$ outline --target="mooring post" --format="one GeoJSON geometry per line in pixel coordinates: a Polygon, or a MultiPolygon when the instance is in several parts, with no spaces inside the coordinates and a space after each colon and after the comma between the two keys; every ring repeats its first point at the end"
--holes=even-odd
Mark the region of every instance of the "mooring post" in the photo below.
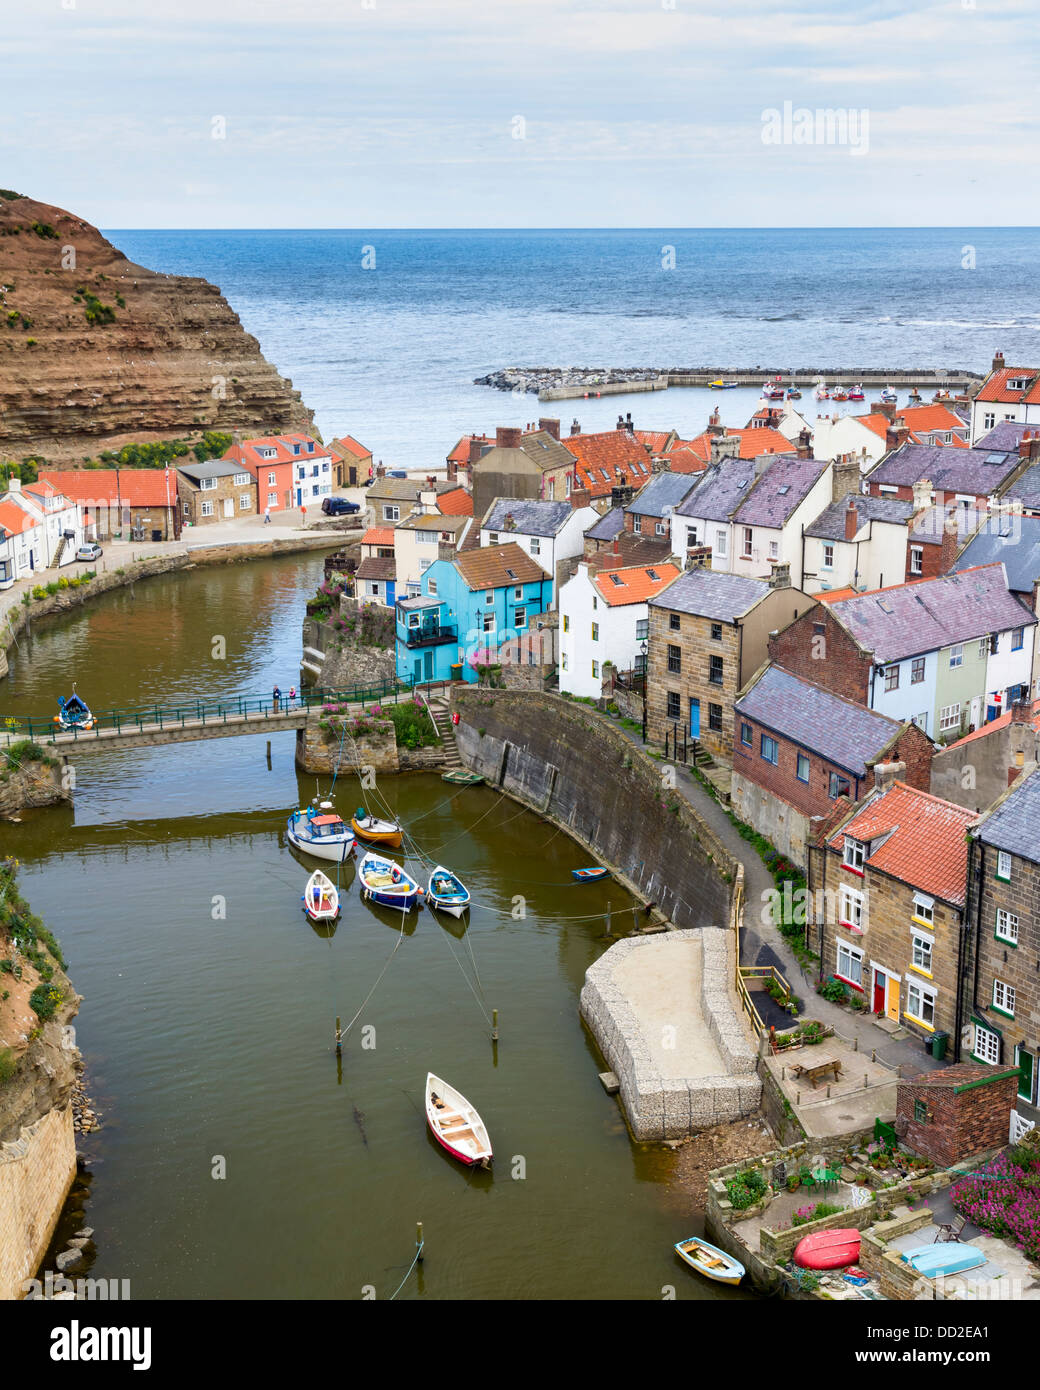
{"type": "Polygon", "coordinates": [[[492,1024],[491,1039],[493,1042],[497,1042],[499,1038],[498,1027],[498,1011],[497,1008],[492,1010],[492,1024]]]}
{"type": "Polygon", "coordinates": [[[341,1056],[342,1043],[341,1018],[337,1015],[336,1019],[335,1038],[336,1054],[341,1056]]]}
{"type": "Polygon", "coordinates": [[[268,767],[270,768],[272,759],[271,746],[271,740],[267,740],[266,747],[266,759],[268,767]]]}
{"type": "Polygon", "coordinates": [[[612,917],[610,900],[607,900],[606,923],[606,934],[611,936],[611,919],[612,917]]]}
{"type": "Polygon", "coordinates": [[[420,1264],[423,1260],[423,1248],[424,1244],[423,1229],[423,1223],[419,1220],[416,1225],[416,1247],[417,1253],[416,1258],[420,1264]]]}

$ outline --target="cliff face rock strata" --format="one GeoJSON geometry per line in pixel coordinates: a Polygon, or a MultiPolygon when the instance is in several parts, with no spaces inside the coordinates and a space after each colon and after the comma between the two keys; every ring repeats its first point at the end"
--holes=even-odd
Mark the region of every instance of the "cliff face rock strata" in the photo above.
{"type": "Polygon", "coordinates": [[[207,429],[252,432],[314,431],[313,417],[287,379],[280,377],[218,289],[203,279],[164,275],[134,264],[88,223],[61,209],[0,191],[0,455],[17,459],[36,454],[55,464],[72,463],[127,442],[192,437],[207,429]]]}

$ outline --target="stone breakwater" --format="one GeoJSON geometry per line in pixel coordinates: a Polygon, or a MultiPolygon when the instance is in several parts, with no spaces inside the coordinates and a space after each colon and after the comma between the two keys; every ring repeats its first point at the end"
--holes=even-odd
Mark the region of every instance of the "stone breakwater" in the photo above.
{"type": "Polygon", "coordinates": [[[588,969],[580,1000],[580,1012],[609,1066],[618,1079],[621,1099],[633,1136],[639,1141],[680,1139],[705,1128],[751,1116],[759,1110],[762,1083],[756,1073],[756,1053],[748,1039],[730,985],[735,969],[735,941],[732,932],[719,928],[703,928],[619,941],[588,969]],[[670,983],[663,991],[662,978],[670,983]]]}

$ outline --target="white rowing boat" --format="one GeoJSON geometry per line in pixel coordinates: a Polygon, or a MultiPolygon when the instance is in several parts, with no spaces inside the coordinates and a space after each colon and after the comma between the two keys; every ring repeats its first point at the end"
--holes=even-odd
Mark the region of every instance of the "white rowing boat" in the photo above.
{"type": "Polygon", "coordinates": [[[459,1161],[467,1165],[489,1167],[493,1156],[490,1139],[486,1128],[477,1111],[456,1089],[433,1074],[427,1073],[425,1103],[428,1124],[437,1142],[459,1161]]]}
{"type": "Polygon", "coordinates": [[[312,921],[331,921],[339,914],[339,893],[332,881],[320,870],[315,870],[309,878],[302,898],[305,912],[312,921]]]}

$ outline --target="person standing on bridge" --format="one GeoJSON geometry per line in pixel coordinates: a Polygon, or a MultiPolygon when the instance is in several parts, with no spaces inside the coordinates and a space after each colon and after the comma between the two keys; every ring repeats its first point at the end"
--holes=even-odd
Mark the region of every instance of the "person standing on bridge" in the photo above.
{"type": "Polygon", "coordinates": [[[291,708],[292,704],[296,699],[296,689],[294,685],[290,687],[289,698],[289,707],[291,708]]]}
{"type": "Polygon", "coordinates": [[[273,690],[273,712],[279,712],[279,704],[281,696],[280,689],[276,683],[273,690]]]}

